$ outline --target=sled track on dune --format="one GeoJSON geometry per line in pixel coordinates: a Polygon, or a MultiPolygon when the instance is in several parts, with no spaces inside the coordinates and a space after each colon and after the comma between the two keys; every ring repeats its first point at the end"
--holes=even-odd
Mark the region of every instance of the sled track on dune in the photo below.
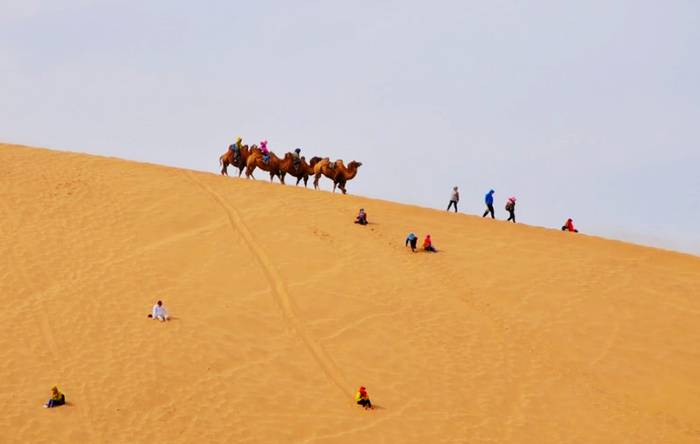
{"type": "Polygon", "coordinates": [[[293,304],[285,285],[284,281],[275,268],[264,249],[259,245],[236,209],[225,201],[219,194],[200,180],[192,172],[186,171],[187,177],[211,196],[226,213],[232,230],[239,233],[259,263],[270,285],[275,301],[280,308],[287,323],[297,334],[327,376],[342,392],[345,396],[349,397],[353,394],[348,390],[349,386],[342,372],[328,354],[306,329],[301,319],[296,315],[293,304]]]}

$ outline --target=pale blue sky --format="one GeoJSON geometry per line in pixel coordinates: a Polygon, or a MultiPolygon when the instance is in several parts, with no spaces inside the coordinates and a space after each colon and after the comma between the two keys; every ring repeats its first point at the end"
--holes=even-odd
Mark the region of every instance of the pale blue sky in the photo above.
{"type": "Polygon", "coordinates": [[[481,214],[485,191],[495,188],[497,216],[504,217],[503,201],[516,194],[520,222],[557,228],[570,215],[583,232],[700,254],[700,3],[693,1],[478,1],[245,2],[0,0],[0,140],[101,154],[217,172],[217,158],[237,134],[249,143],[268,138],[272,150],[282,152],[301,145],[308,156],[319,154],[365,162],[357,178],[348,186],[351,193],[439,208],[446,207],[452,185],[461,186],[460,211],[481,214]]]}

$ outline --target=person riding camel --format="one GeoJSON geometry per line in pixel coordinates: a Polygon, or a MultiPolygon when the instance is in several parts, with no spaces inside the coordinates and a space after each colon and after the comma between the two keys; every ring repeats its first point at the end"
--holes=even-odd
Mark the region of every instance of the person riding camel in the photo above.
{"type": "Polygon", "coordinates": [[[299,168],[301,163],[301,155],[300,157],[301,148],[296,148],[292,154],[294,169],[295,167],[295,171],[298,171],[299,168]]]}
{"type": "Polygon", "coordinates": [[[270,152],[267,147],[267,140],[264,140],[260,142],[260,150],[263,156],[263,161],[264,163],[268,163],[270,158],[270,152]]]}
{"type": "Polygon", "coordinates": [[[240,151],[242,146],[242,139],[239,135],[236,139],[235,143],[229,146],[229,149],[233,152],[234,158],[234,163],[237,163],[240,155],[240,151]]]}

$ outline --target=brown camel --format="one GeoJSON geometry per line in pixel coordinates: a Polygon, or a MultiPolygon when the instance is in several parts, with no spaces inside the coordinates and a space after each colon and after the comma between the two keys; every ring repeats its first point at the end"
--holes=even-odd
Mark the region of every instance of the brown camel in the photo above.
{"type": "MultiPolygon", "coordinates": [[[[238,177],[240,177],[244,168],[246,167],[246,162],[250,152],[248,145],[243,145],[238,156],[235,156],[233,151],[229,148],[225,153],[220,156],[219,160],[222,167],[221,174],[228,176],[227,169],[229,165],[239,169],[238,177]]],[[[255,145],[252,146],[255,148],[255,145]]]]}
{"type": "Polygon", "coordinates": [[[333,193],[337,187],[340,188],[344,195],[347,191],[345,187],[347,181],[352,179],[357,175],[357,170],[362,164],[361,162],[353,161],[350,162],[346,168],[342,160],[338,160],[333,163],[326,157],[315,164],[314,172],[315,176],[314,183],[314,187],[318,190],[318,184],[321,176],[323,175],[334,181],[333,193]]]}
{"type": "Polygon", "coordinates": [[[306,163],[305,157],[301,157],[298,167],[295,167],[292,157],[291,162],[287,162],[287,157],[292,155],[288,152],[285,156],[285,160],[281,163],[280,168],[282,183],[284,183],[284,178],[286,174],[290,175],[297,178],[296,185],[298,185],[303,178],[305,187],[307,186],[309,176],[314,174],[314,165],[322,159],[319,157],[313,157],[310,163],[306,163]]]}
{"type": "Polygon", "coordinates": [[[276,175],[283,183],[280,173],[280,167],[281,160],[274,153],[270,152],[268,161],[267,163],[263,161],[263,154],[257,147],[253,147],[251,150],[246,162],[246,177],[255,179],[252,172],[257,168],[269,172],[271,183],[276,175]]]}
{"type": "Polygon", "coordinates": [[[360,166],[362,166],[362,163],[352,160],[346,168],[342,160],[337,160],[334,169],[336,172],[334,182],[334,193],[336,185],[340,188],[344,195],[347,193],[346,187],[347,181],[352,180],[356,175],[360,166]]]}

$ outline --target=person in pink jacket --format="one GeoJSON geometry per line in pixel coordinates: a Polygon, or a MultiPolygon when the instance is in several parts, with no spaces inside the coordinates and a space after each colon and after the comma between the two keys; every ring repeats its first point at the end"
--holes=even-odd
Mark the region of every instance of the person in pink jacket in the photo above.
{"type": "Polygon", "coordinates": [[[263,156],[263,160],[266,164],[269,160],[269,155],[270,153],[267,147],[267,140],[264,140],[260,142],[260,150],[263,156]]]}

